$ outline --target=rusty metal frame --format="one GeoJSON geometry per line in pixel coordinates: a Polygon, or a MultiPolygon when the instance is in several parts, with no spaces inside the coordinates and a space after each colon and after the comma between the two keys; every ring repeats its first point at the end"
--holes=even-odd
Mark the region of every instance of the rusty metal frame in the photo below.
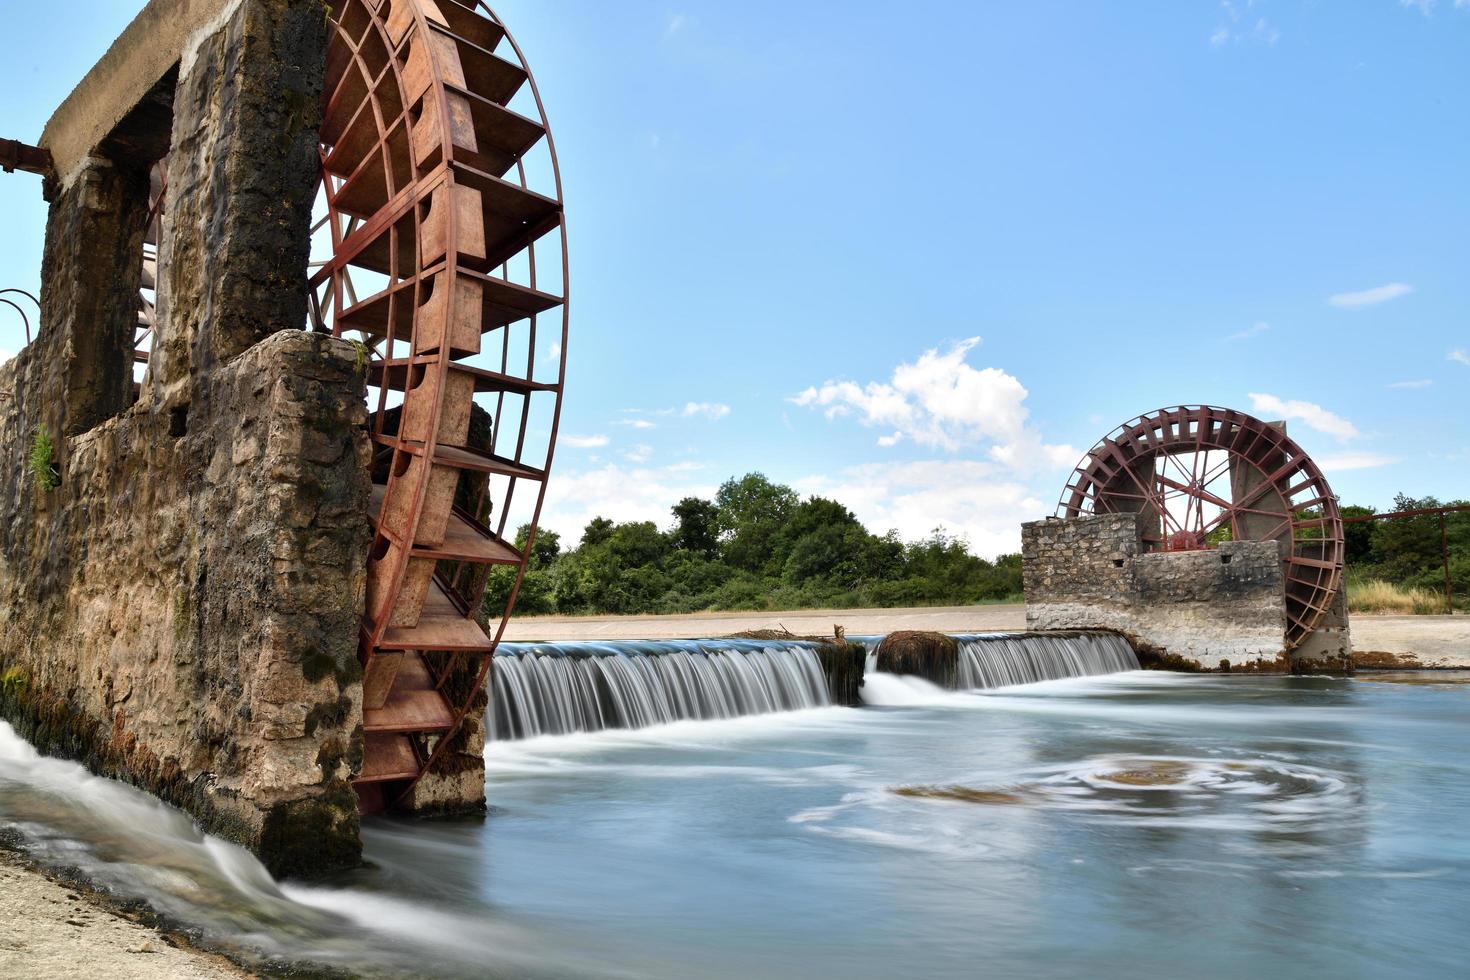
{"type": "Polygon", "coordinates": [[[11,173],[19,170],[44,176],[50,175],[55,170],[50,150],[13,140],[0,138],[0,171],[11,173]]]}
{"type": "Polygon", "coordinates": [[[1228,525],[1232,539],[1276,540],[1281,549],[1287,617],[1286,649],[1293,649],[1322,622],[1342,586],[1344,555],[1343,521],[1326,478],[1307,454],[1278,427],[1236,410],[1196,405],[1158,409],[1119,426],[1081,459],[1064,489],[1055,512],[1068,518],[1100,513],[1142,513],[1146,520],[1141,544],[1148,551],[1205,549],[1214,531],[1228,525]],[[1238,498],[1212,492],[1210,486],[1222,476],[1232,480],[1242,466],[1255,474],[1256,485],[1238,498]],[[1178,457],[1189,457],[1187,468],[1178,457]]]}
{"type": "MultiPolygon", "coordinates": [[[[26,313],[24,308],[12,300],[0,298],[0,303],[12,307],[23,320],[27,347],[32,341],[30,320],[26,313]]],[[[16,287],[0,289],[0,297],[13,293],[18,294],[30,300],[39,313],[40,303],[36,296],[26,290],[16,287]]]]}

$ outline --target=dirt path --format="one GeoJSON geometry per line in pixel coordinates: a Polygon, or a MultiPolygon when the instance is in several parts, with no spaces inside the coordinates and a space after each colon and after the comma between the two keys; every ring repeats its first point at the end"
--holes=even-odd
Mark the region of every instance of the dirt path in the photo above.
{"type": "MultiPolygon", "coordinates": [[[[881,634],[903,629],[968,632],[1025,630],[1025,612],[1022,604],[886,609],[807,610],[778,612],[724,612],[661,616],[527,617],[513,619],[506,631],[507,640],[592,640],[710,638],[750,630],[783,628],[800,635],[830,635],[835,624],[842,624],[850,635],[881,634]]],[[[1355,616],[1351,618],[1354,647],[1358,650],[1417,656],[1425,665],[1470,666],[1470,616],[1355,616]]]]}
{"type": "Polygon", "coordinates": [[[927,630],[946,632],[1025,630],[1024,606],[1019,604],[885,609],[806,610],[778,612],[720,612],[662,616],[526,617],[513,619],[507,628],[506,640],[560,640],[709,638],[750,630],[783,628],[799,635],[831,635],[834,624],[842,624],[850,635],[881,634],[902,629],[927,630]]]}
{"type": "Polygon", "coordinates": [[[158,930],[135,922],[25,866],[16,856],[0,848],[0,976],[20,978],[143,980],[166,977],[181,980],[236,980],[251,977],[222,958],[187,947],[175,947],[158,930]]]}

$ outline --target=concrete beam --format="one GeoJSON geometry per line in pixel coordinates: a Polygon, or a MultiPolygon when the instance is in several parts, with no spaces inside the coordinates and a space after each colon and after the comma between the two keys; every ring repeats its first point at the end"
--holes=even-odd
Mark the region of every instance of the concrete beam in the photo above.
{"type": "Polygon", "coordinates": [[[241,0],[150,0],[49,119],[38,144],[51,152],[56,173],[63,186],[67,186],[84,170],[87,159],[194,45],[193,38],[204,35],[241,0]]]}

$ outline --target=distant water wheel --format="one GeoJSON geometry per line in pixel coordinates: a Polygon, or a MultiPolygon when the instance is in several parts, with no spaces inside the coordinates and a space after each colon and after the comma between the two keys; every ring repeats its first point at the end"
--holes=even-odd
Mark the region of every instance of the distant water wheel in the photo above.
{"type": "Polygon", "coordinates": [[[1157,410],[1118,427],[1082,458],[1062,495],[1056,514],[1070,518],[1089,514],[1136,513],[1142,515],[1142,546],[1149,551],[1205,549],[1227,540],[1275,541],[1279,546],[1285,583],[1287,649],[1293,649],[1318,627],[1341,587],[1344,557],[1343,528],[1335,497],[1317,465],[1281,428],[1237,411],[1207,406],[1184,406],[1157,410]]]}
{"type": "Polygon", "coordinates": [[[367,606],[362,625],[365,757],[357,787],[368,809],[404,797],[444,752],[485,684],[492,654],[515,602],[530,546],[516,547],[517,529],[538,521],[560,413],[566,330],[566,240],[559,172],[541,101],[519,49],[498,18],[484,5],[456,0],[351,0],[333,5],[321,134],[322,181],[313,233],[311,328],[360,340],[368,371],[374,481],[371,508],[374,539],[368,562],[367,606]],[[504,607],[485,617],[479,609],[489,576],[497,565],[512,570],[515,584],[504,607]]]}

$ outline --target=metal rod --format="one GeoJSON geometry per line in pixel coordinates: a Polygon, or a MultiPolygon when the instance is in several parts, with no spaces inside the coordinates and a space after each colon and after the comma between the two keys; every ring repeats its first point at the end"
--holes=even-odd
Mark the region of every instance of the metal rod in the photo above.
{"type": "Polygon", "coordinates": [[[1445,512],[1441,510],[1439,517],[1444,575],[1444,580],[1446,604],[1446,612],[1453,612],[1453,604],[1450,569],[1447,539],[1447,520],[1445,512]]]}

